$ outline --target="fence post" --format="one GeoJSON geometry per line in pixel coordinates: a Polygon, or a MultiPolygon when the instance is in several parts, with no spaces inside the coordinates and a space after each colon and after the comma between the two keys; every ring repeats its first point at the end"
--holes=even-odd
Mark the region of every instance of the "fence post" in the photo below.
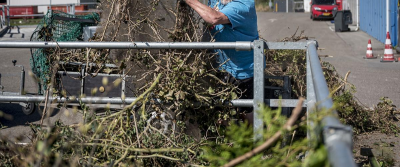
{"type": "Polygon", "coordinates": [[[254,43],[254,87],[253,108],[254,118],[253,124],[254,138],[256,141],[262,139],[263,129],[263,116],[258,113],[260,109],[262,104],[264,104],[264,67],[265,63],[264,54],[264,44],[265,44],[263,40],[255,40],[254,43]]]}
{"type": "Polygon", "coordinates": [[[72,4],[71,7],[71,14],[75,15],[75,4],[72,4]]]}
{"type": "Polygon", "coordinates": [[[9,7],[7,4],[7,26],[10,26],[10,14],[9,7]]]}
{"type": "Polygon", "coordinates": [[[4,25],[5,25],[5,5],[2,5],[2,20],[1,24],[4,25]]]}

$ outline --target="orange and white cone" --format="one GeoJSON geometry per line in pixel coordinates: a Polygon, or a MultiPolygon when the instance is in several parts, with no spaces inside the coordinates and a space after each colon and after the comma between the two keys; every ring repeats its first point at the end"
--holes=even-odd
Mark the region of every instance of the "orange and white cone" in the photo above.
{"type": "Polygon", "coordinates": [[[392,48],[390,36],[389,32],[387,32],[387,35],[385,43],[385,47],[384,54],[383,58],[381,58],[381,62],[392,62],[396,61],[397,63],[397,61],[394,57],[393,51],[392,48]]]}
{"type": "Polygon", "coordinates": [[[373,54],[372,48],[371,39],[369,39],[367,47],[366,55],[367,56],[363,58],[366,59],[375,59],[378,57],[374,57],[373,54]]]}

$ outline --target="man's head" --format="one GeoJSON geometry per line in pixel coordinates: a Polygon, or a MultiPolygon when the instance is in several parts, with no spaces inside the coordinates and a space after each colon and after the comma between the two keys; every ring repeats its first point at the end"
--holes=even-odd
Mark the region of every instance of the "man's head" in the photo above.
{"type": "Polygon", "coordinates": [[[224,6],[225,5],[232,1],[233,0],[221,0],[221,2],[224,6]]]}

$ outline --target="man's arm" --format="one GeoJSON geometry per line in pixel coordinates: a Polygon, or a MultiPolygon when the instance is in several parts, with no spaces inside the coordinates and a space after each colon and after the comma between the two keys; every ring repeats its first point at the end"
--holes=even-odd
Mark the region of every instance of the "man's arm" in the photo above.
{"type": "Polygon", "coordinates": [[[197,0],[185,0],[187,4],[197,12],[203,19],[206,22],[213,25],[223,24],[227,24],[230,23],[230,22],[227,16],[224,14],[211,8],[208,6],[203,4],[197,0]]]}

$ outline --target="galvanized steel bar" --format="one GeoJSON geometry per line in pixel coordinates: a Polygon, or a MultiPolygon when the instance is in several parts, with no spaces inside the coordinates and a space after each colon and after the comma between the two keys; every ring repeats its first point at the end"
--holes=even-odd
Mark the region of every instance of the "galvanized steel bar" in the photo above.
{"type": "MultiPolygon", "coordinates": [[[[119,97],[87,97],[81,98],[67,97],[69,98],[61,97],[51,97],[50,95],[49,100],[58,103],[70,102],[71,103],[77,103],[80,101],[84,103],[97,104],[108,104],[106,103],[115,104],[122,104],[131,103],[137,99],[135,98],[126,98],[123,100],[119,97]]],[[[22,96],[16,95],[12,96],[0,96],[0,102],[44,102],[46,96],[42,96],[32,95],[33,96],[27,95],[22,96]]]]}
{"type": "MultiPolygon", "coordinates": [[[[158,42],[101,42],[0,42],[0,48],[57,48],[55,47],[64,48],[87,48],[110,49],[225,49],[248,50],[253,50],[253,42],[243,42],[239,41],[237,42],[174,42],[166,42],[162,43],[158,42]]],[[[307,42],[266,42],[265,49],[273,50],[277,49],[294,50],[303,50],[307,48],[307,42]]]]}
{"type": "Polygon", "coordinates": [[[46,15],[43,14],[32,14],[28,15],[11,15],[8,17],[42,17],[46,15]]]}
{"type": "Polygon", "coordinates": [[[265,49],[270,50],[275,50],[279,49],[280,50],[303,50],[307,49],[307,46],[308,42],[265,42],[266,44],[265,49]]]}
{"type": "Polygon", "coordinates": [[[20,82],[20,93],[21,95],[25,94],[25,71],[23,65],[22,67],[21,74],[20,78],[21,76],[20,80],[21,84],[20,82]]]}
{"type": "Polygon", "coordinates": [[[75,4],[72,4],[71,7],[71,14],[75,15],[75,4]]]}
{"type": "Polygon", "coordinates": [[[262,139],[263,129],[263,120],[262,116],[258,113],[261,108],[261,105],[264,104],[264,69],[265,63],[264,48],[264,44],[265,44],[263,40],[257,40],[255,41],[254,42],[254,82],[253,86],[254,88],[253,107],[254,113],[253,111],[254,117],[253,126],[254,136],[255,140],[260,140],[262,139]]]}
{"type": "Polygon", "coordinates": [[[10,23],[10,16],[9,18],[10,15],[9,6],[7,6],[7,26],[8,26],[12,25],[10,23]]]}
{"type": "Polygon", "coordinates": [[[164,43],[158,42],[0,42],[0,48],[71,48],[80,49],[85,48],[108,49],[224,49],[247,50],[252,50],[253,46],[252,42],[191,42],[162,42],[164,43]]]}
{"type": "MultiPolygon", "coordinates": [[[[80,93],[82,96],[85,92],[84,90],[85,84],[85,80],[87,80],[82,78],[81,81],[80,93]]],[[[86,76],[86,66],[81,66],[81,74],[80,72],[81,77],[86,76]]]]}
{"type": "Polygon", "coordinates": [[[307,137],[309,141],[309,145],[311,146],[311,143],[315,142],[317,137],[317,135],[313,128],[314,128],[314,122],[311,121],[311,116],[315,115],[316,108],[315,103],[316,105],[316,99],[313,81],[313,77],[311,71],[309,56],[309,52],[307,48],[306,55],[306,65],[307,65],[306,69],[306,73],[307,93],[307,102],[306,100],[307,106],[307,126],[309,127],[307,130],[307,137]]]}
{"type": "MultiPolygon", "coordinates": [[[[352,131],[351,127],[341,124],[337,117],[337,113],[334,109],[332,112],[334,116],[327,116],[322,120],[323,128],[323,135],[324,143],[328,151],[328,155],[330,163],[333,167],[356,167],[352,153],[352,131]]],[[[317,108],[320,110],[323,109],[331,109],[333,106],[333,102],[330,97],[329,92],[325,78],[321,67],[319,58],[317,52],[316,44],[311,42],[308,46],[308,54],[311,73],[313,77],[313,81],[316,98],[318,102],[317,108]]]]}
{"type": "MultiPolygon", "coordinates": [[[[54,4],[50,3],[49,5],[49,3],[45,4],[38,4],[32,6],[48,6],[49,6],[50,10],[52,6],[62,6],[71,5],[73,4],[78,6],[81,5],[94,5],[99,4],[101,3],[93,2],[83,2],[85,3],[79,2],[81,3],[70,3],[58,4],[54,4]]],[[[7,6],[14,7],[28,7],[28,6],[30,7],[33,5],[9,5],[7,6]]]]}
{"type": "MultiPolygon", "coordinates": [[[[270,107],[296,107],[299,101],[300,100],[294,99],[265,99],[264,101],[266,105],[268,105],[270,107]]],[[[307,107],[307,104],[303,104],[303,107],[307,107]]]]}
{"type": "MultiPolygon", "coordinates": [[[[65,71],[58,71],[57,73],[61,75],[82,75],[82,72],[65,71]]],[[[113,74],[101,73],[97,73],[97,75],[95,76],[102,77],[100,76],[117,77],[123,77],[123,75],[119,74],[113,74]]],[[[87,73],[84,75],[85,76],[87,73]]]]}
{"type": "MultiPolygon", "coordinates": [[[[13,92],[3,92],[3,94],[0,93],[0,103],[19,102],[42,102],[45,98],[44,96],[32,95],[22,95],[22,97],[19,93],[13,92]]],[[[128,97],[123,100],[119,97],[86,97],[81,99],[86,103],[99,104],[108,104],[106,103],[115,104],[124,104],[133,102],[137,97],[128,97]]],[[[271,107],[295,107],[298,101],[299,100],[269,99],[264,102],[271,107]]],[[[230,105],[236,107],[253,107],[253,99],[235,99],[224,105],[230,105]]],[[[76,99],[73,97],[62,98],[60,97],[54,97],[50,100],[56,100],[56,102],[78,102],[75,100],[68,101],[67,99],[76,99]]],[[[200,103],[198,104],[195,105],[201,105],[200,103]]]]}
{"type": "MultiPolygon", "coordinates": [[[[87,65],[91,66],[95,66],[99,65],[95,63],[91,63],[75,62],[68,62],[60,61],[59,64],[62,65],[70,65],[78,66],[80,65],[85,66],[87,65]]],[[[114,64],[104,64],[101,66],[113,68],[116,68],[119,67],[114,64]]]]}
{"type": "MultiPolygon", "coordinates": [[[[319,108],[324,108],[329,109],[333,107],[333,102],[329,95],[330,93],[321,67],[320,62],[317,51],[316,46],[313,42],[309,44],[308,53],[310,63],[310,67],[313,78],[313,81],[316,98],[319,104],[319,108]]],[[[337,117],[337,113],[334,109],[333,114],[337,117]]]]}
{"type": "Polygon", "coordinates": [[[5,23],[5,18],[6,20],[5,13],[5,5],[2,5],[2,20],[1,24],[5,26],[6,26],[5,23]]]}

